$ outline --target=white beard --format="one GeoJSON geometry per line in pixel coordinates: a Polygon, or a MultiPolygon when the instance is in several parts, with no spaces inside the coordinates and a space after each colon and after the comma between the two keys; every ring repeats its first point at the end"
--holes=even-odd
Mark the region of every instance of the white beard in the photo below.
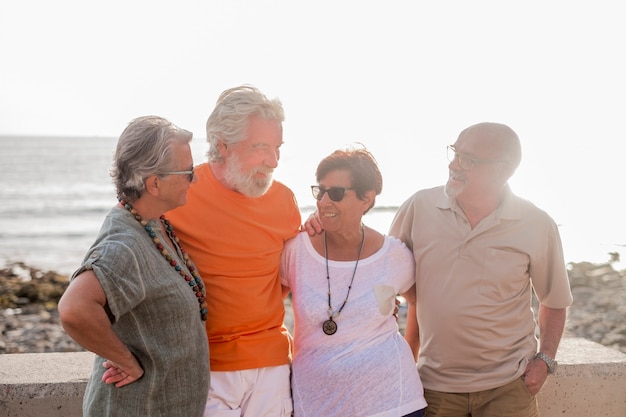
{"type": "Polygon", "coordinates": [[[226,165],[224,174],[226,182],[242,194],[253,198],[262,196],[268,191],[273,181],[272,174],[272,169],[260,167],[254,168],[248,172],[242,172],[242,167],[237,154],[233,154],[230,159],[226,161],[226,165]],[[254,175],[259,172],[262,172],[268,175],[264,178],[255,180],[254,175]]]}
{"type": "Polygon", "coordinates": [[[453,185],[451,179],[449,179],[444,188],[444,192],[447,197],[451,199],[456,199],[463,189],[463,185],[459,184],[453,185]]]}

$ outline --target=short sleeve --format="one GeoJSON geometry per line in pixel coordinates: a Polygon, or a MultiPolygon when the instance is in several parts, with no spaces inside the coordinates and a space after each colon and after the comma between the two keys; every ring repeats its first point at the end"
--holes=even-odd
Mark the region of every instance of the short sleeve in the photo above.
{"type": "Polygon", "coordinates": [[[85,270],[93,270],[106,295],[108,307],[116,319],[131,310],[145,299],[146,292],[136,253],[128,245],[121,242],[112,242],[102,242],[90,250],[81,268],[74,273],[73,278],[85,270]]]}

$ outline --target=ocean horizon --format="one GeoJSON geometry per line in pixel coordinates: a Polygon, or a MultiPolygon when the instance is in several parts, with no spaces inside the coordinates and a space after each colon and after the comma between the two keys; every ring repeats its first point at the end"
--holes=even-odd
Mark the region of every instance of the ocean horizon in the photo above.
{"type": "MultiPolygon", "coordinates": [[[[0,266],[21,261],[30,266],[69,275],[80,265],[85,253],[92,243],[106,214],[116,203],[114,187],[108,174],[117,138],[101,137],[82,137],[0,136],[0,145],[3,150],[0,154],[0,266]]],[[[600,263],[608,261],[610,252],[618,252],[625,250],[616,237],[615,230],[607,230],[606,235],[586,236],[573,224],[565,228],[560,228],[566,262],[588,262],[600,263]]],[[[315,201],[310,194],[310,185],[314,183],[314,169],[319,161],[284,153],[274,178],[294,190],[304,220],[315,210],[315,201]]],[[[393,193],[397,188],[389,187],[391,194],[382,193],[377,200],[377,205],[363,218],[366,224],[386,234],[397,209],[416,189],[393,193]]],[[[203,139],[193,138],[192,151],[195,165],[205,162],[206,143],[203,139]]],[[[623,261],[615,264],[617,269],[626,268],[623,261]]]]}

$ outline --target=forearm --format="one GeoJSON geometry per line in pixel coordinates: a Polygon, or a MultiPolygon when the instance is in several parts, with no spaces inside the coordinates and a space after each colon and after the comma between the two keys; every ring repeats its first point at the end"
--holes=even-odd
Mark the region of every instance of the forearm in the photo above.
{"type": "Polygon", "coordinates": [[[540,346],[539,351],[543,352],[552,358],[556,357],[557,350],[564,330],[567,312],[567,308],[559,309],[553,309],[540,304],[538,317],[539,327],[539,336],[540,346]]]}
{"type": "Polygon", "coordinates": [[[93,271],[89,270],[81,274],[72,281],[59,301],[58,306],[59,317],[66,332],[78,343],[85,348],[109,360],[125,364],[133,363],[133,357],[130,351],[114,332],[108,316],[104,307],[107,302],[106,296],[93,271]]]}
{"type": "Polygon", "coordinates": [[[406,325],[405,332],[404,336],[412,351],[415,361],[417,361],[419,352],[420,345],[419,332],[419,326],[417,321],[416,312],[416,306],[415,302],[409,302],[408,305],[406,325]]]}
{"type": "Polygon", "coordinates": [[[131,366],[133,360],[133,356],[127,346],[122,342],[114,331],[104,309],[98,305],[89,307],[82,306],[65,307],[61,316],[63,327],[68,335],[79,344],[86,349],[102,357],[114,362],[131,366]]]}
{"type": "Polygon", "coordinates": [[[144,372],[141,365],[126,345],[122,342],[114,331],[105,309],[107,298],[94,272],[89,270],[80,274],[72,281],[59,301],[58,306],[59,317],[65,330],[77,343],[107,360],[102,364],[106,369],[102,377],[102,381],[107,384],[114,384],[117,388],[132,383],[143,376],[144,372]]]}
{"type": "MultiPolygon", "coordinates": [[[[564,329],[567,309],[552,309],[540,304],[538,317],[539,325],[539,333],[540,345],[539,350],[551,358],[555,358],[560,340],[564,329]]],[[[534,395],[538,393],[545,382],[549,370],[546,362],[539,358],[534,358],[529,361],[524,374],[524,381],[530,393],[534,395]]]]}

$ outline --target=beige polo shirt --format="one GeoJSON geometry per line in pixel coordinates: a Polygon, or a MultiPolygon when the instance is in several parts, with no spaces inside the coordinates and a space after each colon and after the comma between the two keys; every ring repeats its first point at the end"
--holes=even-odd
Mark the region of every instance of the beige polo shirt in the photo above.
{"type": "Polygon", "coordinates": [[[446,197],[442,187],[418,191],[401,206],[391,226],[390,234],[399,238],[413,251],[416,263],[417,307],[421,345],[418,366],[424,388],[447,392],[476,392],[501,386],[522,375],[529,359],[536,353],[535,322],[531,307],[531,289],[535,290],[538,298],[545,306],[558,309],[568,307],[572,299],[558,228],[552,218],[528,201],[517,197],[508,189],[502,205],[472,229],[456,202],[446,197]]]}

